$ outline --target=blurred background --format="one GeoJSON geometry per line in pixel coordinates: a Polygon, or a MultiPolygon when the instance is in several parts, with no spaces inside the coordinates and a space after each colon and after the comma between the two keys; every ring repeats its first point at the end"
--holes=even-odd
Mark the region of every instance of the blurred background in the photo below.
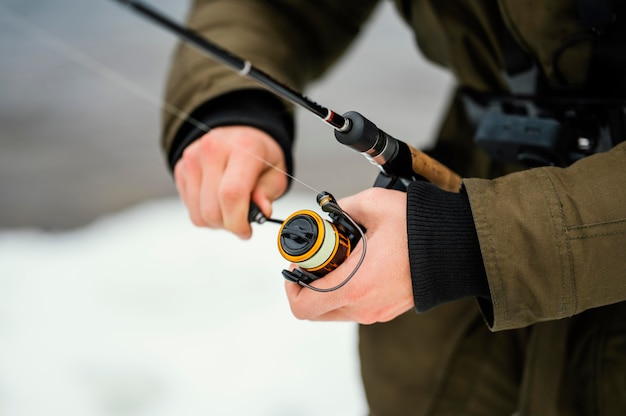
{"type": "MultiPolygon", "coordinates": [[[[0,325],[0,415],[164,415],[183,414],[330,415],[364,414],[364,404],[359,382],[354,325],[300,322],[291,317],[284,297],[279,270],[285,266],[274,249],[276,228],[256,227],[253,239],[245,243],[225,233],[192,228],[177,197],[158,144],[160,109],[151,97],[161,97],[175,38],[110,0],[0,0],[0,325]]],[[[327,77],[306,92],[311,98],[339,112],[358,110],[392,135],[418,147],[426,147],[436,129],[450,83],[449,76],[422,60],[408,31],[388,2],[382,2],[373,20],[344,59],[327,77]]],[[[339,197],[355,193],[371,185],[378,171],[359,155],[337,144],[328,126],[309,114],[299,112],[295,176],[315,189],[330,191],[339,197]]],[[[315,193],[296,183],[291,194],[276,203],[277,216],[285,216],[298,209],[315,207],[315,193]]],[[[149,3],[181,21],[189,5],[187,1],[153,0],[149,3]]]]}

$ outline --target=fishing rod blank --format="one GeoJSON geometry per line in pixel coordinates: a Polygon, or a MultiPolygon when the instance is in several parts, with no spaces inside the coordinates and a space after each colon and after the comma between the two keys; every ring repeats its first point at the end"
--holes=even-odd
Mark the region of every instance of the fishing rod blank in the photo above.
{"type": "MultiPolygon", "coordinates": [[[[350,112],[340,115],[276,80],[269,75],[255,68],[250,62],[239,57],[211,42],[188,28],[184,27],[152,8],[137,0],[114,0],[129,7],[143,16],[174,33],[182,40],[190,44],[219,62],[233,69],[243,76],[251,78],[270,91],[311,112],[335,129],[335,137],[341,143],[362,154],[381,169],[383,175],[390,178],[401,178],[411,181],[420,178],[424,178],[445,190],[456,192],[460,190],[461,179],[458,175],[433,158],[384,132],[368,119],[356,112],[350,112]]],[[[260,216],[250,214],[249,220],[260,216]]]]}
{"type": "Polygon", "coordinates": [[[131,0],[114,0],[127,6],[138,13],[178,36],[187,43],[195,47],[219,62],[233,69],[243,76],[251,78],[273,92],[293,103],[308,110],[339,131],[349,129],[349,122],[344,117],[313,101],[301,93],[280,82],[252,65],[251,62],[233,54],[194,32],[194,31],[175,22],[155,9],[139,1],[131,0]]]}

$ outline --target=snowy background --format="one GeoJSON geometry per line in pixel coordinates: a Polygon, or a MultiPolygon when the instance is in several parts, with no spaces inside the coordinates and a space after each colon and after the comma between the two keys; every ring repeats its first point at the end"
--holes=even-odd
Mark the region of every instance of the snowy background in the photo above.
{"type": "MultiPolygon", "coordinates": [[[[337,415],[364,415],[366,410],[358,371],[356,325],[349,323],[317,323],[297,321],[289,312],[280,271],[287,264],[276,254],[276,225],[255,226],[253,239],[244,242],[226,233],[194,228],[177,198],[158,149],[159,109],[135,94],[52,50],[28,28],[36,26],[123,76],[143,90],[160,96],[174,39],[111,1],[103,0],[0,0],[0,265],[0,415],[4,416],[337,415]]],[[[413,53],[413,40],[388,3],[384,1],[372,22],[345,60],[307,94],[337,111],[359,110],[389,133],[419,147],[427,144],[438,122],[450,78],[413,53]]],[[[371,185],[377,171],[359,155],[336,144],[326,125],[302,112],[298,114],[297,177],[311,186],[343,197],[371,185]]],[[[276,203],[275,216],[284,217],[298,209],[315,208],[315,193],[296,183],[291,194],[276,203]]],[[[156,0],[150,2],[176,18],[184,17],[187,1],[156,0]]]]}
{"type": "MultiPolygon", "coordinates": [[[[254,239],[246,243],[227,233],[194,229],[188,222],[182,205],[174,198],[144,203],[121,213],[103,218],[86,227],[68,233],[50,234],[30,229],[0,232],[0,414],[4,416],[81,415],[352,415],[365,414],[356,358],[355,325],[348,323],[314,323],[293,319],[283,293],[283,280],[279,270],[287,266],[276,251],[276,224],[256,226],[254,239]]],[[[312,202],[294,195],[275,209],[285,215],[312,202]]]]}

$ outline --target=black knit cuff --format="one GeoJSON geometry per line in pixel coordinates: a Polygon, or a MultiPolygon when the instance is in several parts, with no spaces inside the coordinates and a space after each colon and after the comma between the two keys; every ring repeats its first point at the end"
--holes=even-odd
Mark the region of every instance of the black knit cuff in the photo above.
{"type": "Polygon", "coordinates": [[[466,297],[490,298],[490,294],[477,236],[467,195],[464,191],[457,193],[446,192],[426,182],[414,182],[408,187],[407,226],[411,275],[416,311],[424,312],[438,305],[466,297]]]}
{"type": "Polygon", "coordinates": [[[288,173],[293,174],[292,144],[294,135],[293,118],[282,101],[267,91],[255,89],[247,89],[234,91],[220,96],[205,103],[196,109],[190,116],[190,120],[183,123],[177,133],[168,154],[168,162],[170,170],[173,171],[174,167],[187,146],[207,132],[207,128],[230,125],[243,125],[255,127],[264,131],[274,138],[280,146],[284,154],[288,173]]]}

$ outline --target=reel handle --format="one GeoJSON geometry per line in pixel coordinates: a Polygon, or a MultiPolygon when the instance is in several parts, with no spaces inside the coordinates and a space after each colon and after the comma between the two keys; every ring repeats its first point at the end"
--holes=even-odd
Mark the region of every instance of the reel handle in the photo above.
{"type": "Polygon", "coordinates": [[[282,224],[284,221],[280,219],[274,218],[270,218],[264,215],[260,208],[259,208],[257,204],[252,201],[250,201],[248,216],[248,222],[251,223],[256,222],[254,223],[262,224],[266,222],[270,222],[278,224],[282,224]]]}
{"type": "Polygon", "coordinates": [[[251,200],[250,203],[248,215],[248,222],[251,223],[255,223],[262,224],[266,222],[267,218],[262,212],[258,205],[251,200]]]}

